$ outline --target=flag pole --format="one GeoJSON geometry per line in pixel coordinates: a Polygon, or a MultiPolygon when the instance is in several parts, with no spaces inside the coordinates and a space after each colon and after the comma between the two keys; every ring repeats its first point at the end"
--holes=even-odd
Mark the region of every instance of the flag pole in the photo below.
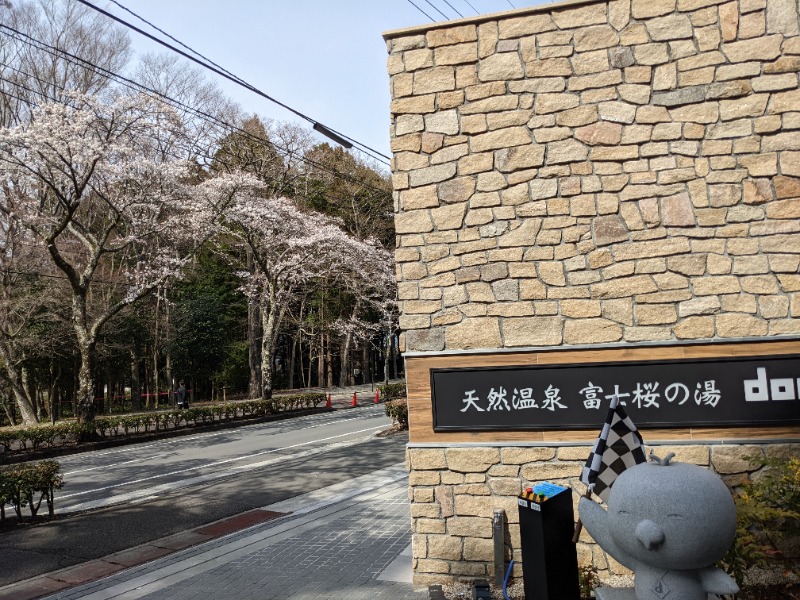
{"type": "MultiPolygon", "coordinates": [[[[573,543],[577,544],[579,540],[580,535],[582,531],[583,525],[579,515],[577,521],[575,528],[574,533],[572,540],[573,543]]],[[[591,499],[592,491],[592,486],[587,486],[587,489],[583,497],[591,499]]]]}

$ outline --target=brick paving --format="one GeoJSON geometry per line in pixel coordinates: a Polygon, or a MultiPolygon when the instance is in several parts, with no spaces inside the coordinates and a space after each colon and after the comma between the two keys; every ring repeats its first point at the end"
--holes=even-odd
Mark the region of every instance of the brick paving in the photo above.
{"type": "Polygon", "coordinates": [[[294,515],[252,527],[244,531],[191,548],[91,583],[65,590],[47,597],[51,600],[156,599],[185,600],[220,598],[228,600],[267,599],[286,600],[357,599],[389,598],[398,600],[427,599],[427,591],[415,591],[410,583],[410,561],[404,581],[389,581],[379,578],[411,542],[409,506],[407,498],[407,479],[403,478],[377,490],[368,491],[354,497],[336,497],[328,504],[323,501],[294,515]]]}

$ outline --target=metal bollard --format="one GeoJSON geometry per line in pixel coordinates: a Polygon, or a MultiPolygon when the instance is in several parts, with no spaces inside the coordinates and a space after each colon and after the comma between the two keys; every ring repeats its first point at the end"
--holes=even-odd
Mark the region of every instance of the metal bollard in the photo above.
{"type": "Polygon", "coordinates": [[[505,515],[503,510],[494,510],[493,523],[494,561],[494,585],[496,589],[501,589],[503,584],[505,572],[504,551],[504,527],[505,515]]]}

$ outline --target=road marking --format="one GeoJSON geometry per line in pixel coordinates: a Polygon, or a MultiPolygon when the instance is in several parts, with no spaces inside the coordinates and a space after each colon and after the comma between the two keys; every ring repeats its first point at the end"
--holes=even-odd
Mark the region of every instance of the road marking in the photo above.
{"type": "MultiPolygon", "coordinates": [[[[351,441],[332,443],[316,448],[249,464],[235,466],[222,472],[218,471],[147,488],[65,507],[58,512],[68,513],[104,507],[127,502],[173,490],[232,476],[247,470],[254,470],[282,462],[303,458],[324,452],[359,444],[372,439],[372,434],[351,441]]],[[[275,449],[271,449],[258,453],[157,475],[57,497],[59,502],[65,499],[150,481],[161,478],[247,459],[280,451],[307,446],[335,439],[383,429],[382,425],[374,427],[275,449]]]]}
{"type": "MultiPolygon", "coordinates": [[[[301,428],[301,419],[305,422],[312,419],[318,420],[322,417],[335,415],[335,413],[324,413],[320,415],[311,415],[295,419],[280,421],[278,423],[286,424],[286,421],[295,421],[296,427],[282,427],[290,431],[282,432],[276,432],[277,434],[286,433],[300,429],[305,430],[367,418],[375,418],[371,415],[352,417],[341,419],[331,419],[325,422],[301,428]]],[[[135,450],[147,449],[211,438],[231,434],[229,430],[218,432],[185,436],[168,440],[162,440],[149,444],[137,444],[135,450]]],[[[152,458],[152,455],[131,460],[77,469],[63,473],[65,477],[74,474],[115,467],[152,458]]],[[[91,458],[98,458],[123,453],[130,453],[131,446],[124,448],[94,453],[91,458]]],[[[245,425],[238,430],[248,427],[253,428],[266,424],[245,425]]],[[[83,455],[74,455],[76,460],[81,456],[85,458],[85,454],[83,455]]],[[[70,458],[60,460],[62,463],[70,461],[70,458]]],[[[277,423],[268,423],[269,426],[273,426],[277,423]]]]}

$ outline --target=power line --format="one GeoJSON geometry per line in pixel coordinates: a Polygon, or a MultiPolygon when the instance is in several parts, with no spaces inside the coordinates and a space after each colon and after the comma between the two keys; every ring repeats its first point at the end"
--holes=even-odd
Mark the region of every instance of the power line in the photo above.
{"type": "Polygon", "coordinates": [[[361,148],[363,152],[372,153],[375,160],[379,156],[388,161],[390,157],[350,137],[327,126],[269,95],[238,77],[230,74],[225,70],[216,67],[209,63],[205,62],[154,36],[125,20],[112,14],[85,0],[76,0],[86,6],[165,47],[199,65],[236,84],[241,86],[289,111],[312,124],[315,130],[340,143],[342,139],[351,142],[361,148]]]}
{"type": "Polygon", "coordinates": [[[463,18],[465,16],[459,12],[448,0],[443,0],[459,17],[463,18]]]}
{"type": "Polygon", "coordinates": [[[425,16],[433,22],[435,22],[435,19],[434,19],[429,15],[421,8],[411,0],[406,0],[414,7],[425,16]]]}
{"type": "Polygon", "coordinates": [[[154,24],[115,0],[111,0],[111,2],[152,28],[159,32],[202,59],[240,81],[243,85],[248,85],[248,84],[229,71],[225,69],[220,65],[210,59],[182,42],[154,24]]]}
{"type": "Polygon", "coordinates": [[[428,4],[441,15],[445,20],[449,20],[449,17],[446,15],[437,7],[429,0],[425,0],[427,4],[428,4]]]}
{"type": "Polygon", "coordinates": [[[468,1],[470,0],[464,0],[465,3],[474,11],[475,11],[476,15],[480,15],[480,12],[468,1]]]}
{"type": "MultiPolygon", "coordinates": [[[[237,131],[260,144],[264,144],[264,140],[252,135],[244,129],[197,109],[126,77],[111,71],[66,51],[36,39],[9,26],[0,23],[0,27],[13,33],[18,40],[36,47],[56,57],[66,58],[67,61],[78,66],[87,67],[95,70],[101,75],[135,91],[148,93],[174,106],[185,110],[209,123],[220,125],[232,131],[237,131]]],[[[295,153],[290,149],[280,144],[270,140],[272,145],[282,150],[290,158],[295,156],[303,162],[339,178],[365,187],[379,193],[385,193],[385,190],[381,190],[365,182],[346,174],[341,173],[313,160],[295,153]]],[[[36,94],[40,93],[20,85],[16,82],[7,81],[12,84],[19,85],[31,93],[36,94]]],[[[46,97],[51,101],[58,102],[58,99],[46,97]]],[[[210,160],[212,156],[200,155],[210,160]]]]}
{"type": "Polygon", "coordinates": [[[516,9],[516,7],[512,4],[511,0],[507,0],[508,4],[513,8],[511,9],[516,9]]]}

